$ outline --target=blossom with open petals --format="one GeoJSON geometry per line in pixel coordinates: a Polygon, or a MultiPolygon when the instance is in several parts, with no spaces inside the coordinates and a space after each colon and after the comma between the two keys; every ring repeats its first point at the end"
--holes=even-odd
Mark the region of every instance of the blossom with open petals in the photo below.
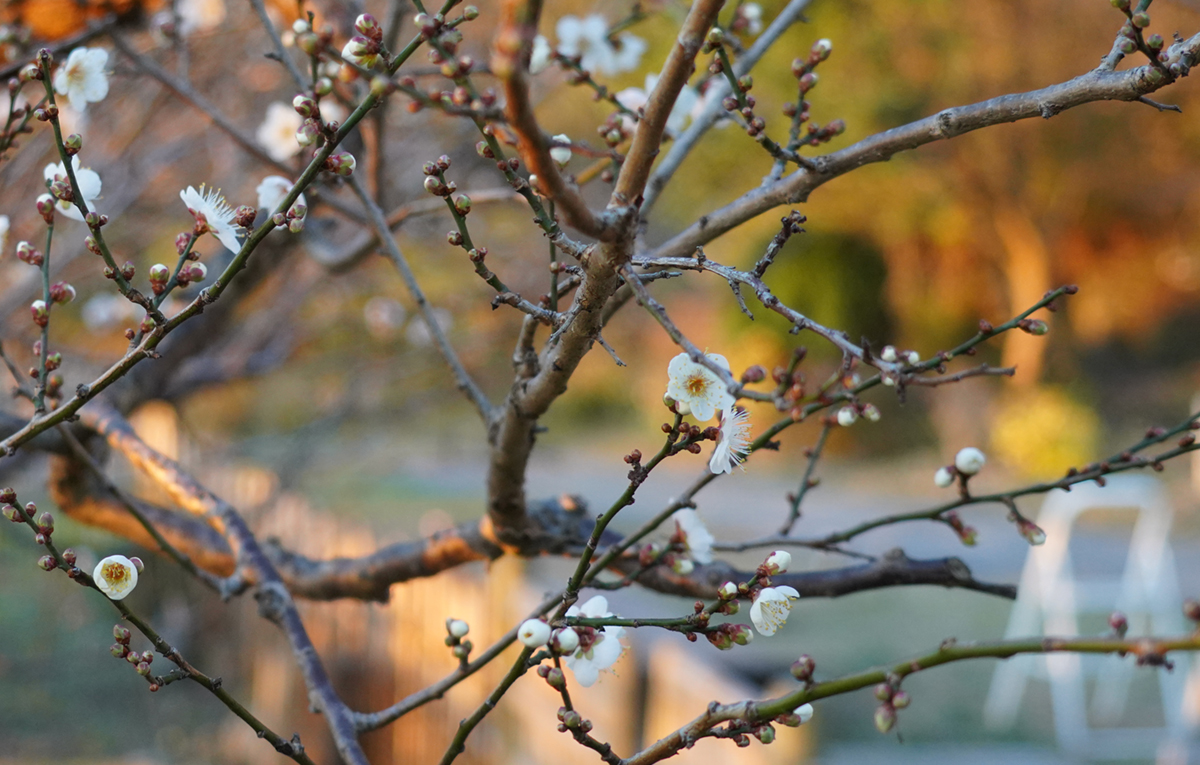
{"type": "Polygon", "coordinates": [[[706,527],[696,511],[689,508],[684,508],[675,512],[672,517],[676,524],[678,532],[682,538],[689,557],[697,563],[706,564],[712,562],[712,548],[716,539],[706,527]]]}
{"type": "Polygon", "coordinates": [[[581,68],[590,72],[598,72],[609,76],[636,69],[647,48],[645,41],[627,32],[620,33],[610,38],[607,23],[601,15],[593,14],[581,19],[571,15],[561,17],[556,26],[556,34],[559,41],[558,52],[566,56],[579,56],[581,68]]]}
{"type": "Polygon", "coordinates": [[[753,623],[759,633],[765,636],[773,635],[786,621],[792,606],[791,601],[799,597],[799,593],[794,588],[786,586],[764,588],[760,590],[751,607],[750,614],[753,623]]]}
{"type": "Polygon", "coordinates": [[[192,185],[180,192],[180,196],[196,220],[197,227],[205,227],[230,251],[236,252],[242,247],[238,237],[244,233],[244,229],[234,223],[234,211],[226,201],[218,189],[207,189],[203,183],[198,191],[192,185]]]}
{"type": "Polygon", "coordinates": [[[257,142],[264,147],[271,158],[278,162],[285,161],[300,151],[300,146],[296,139],[296,134],[304,120],[290,105],[280,102],[274,102],[268,105],[264,121],[260,125],[255,133],[257,142]]]}
{"type": "MultiPolygon", "coordinates": [[[[579,637],[579,645],[575,652],[565,657],[564,662],[572,671],[578,683],[586,688],[592,685],[599,679],[599,673],[614,664],[622,655],[623,647],[619,640],[624,634],[624,628],[616,626],[609,626],[599,629],[576,626],[575,629],[579,637]]],[[[567,617],[578,616],[589,618],[606,618],[614,615],[609,611],[605,596],[597,595],[581,606],[572,606],[567,612],[567,617]]]]}
{"type": "MultiPolygon", "coordinates": [[[[684,414],[684,406],[700,422],[711,420],[719,410],[725,410],[732,407],[735,400],[716,373],[704,366],[691,360],[686,353],[682,353],[671,360],[668,368],[669,380],[666,394],[680,406],[679,411],[684,414]]],[[[705,355],[717,365],[727,370],[730,368],[725,356],[710,353],[705,355]]]]}
{"type": "Polygon", "coordinates": [[[801,724],[807,723],[813,717],[814,709],[810,703],[806,703],[795,709],[793,713],[798,716],[801,724]]]}
{"type": "Polygon", "coordinates": [[[709,470],[715,474],[731,473],[735,465],[739,467],[750,450],[749,428],[749,413],[740,407],[730,407],[722,411],[718,441],[709,462],[709,470]]]}
{"type": "Polygon", "coordinates": [[[138,568],[132,560],[122,555],[113,555],[100,560],[93,572],[93,578],[99,590],[112,600],[120,600],[124,598],[136,587],[138,580],[138,568]]]}
{"type": "MultiPolygon", "coordinates": [[[[101,194],[102,183],[98,174],[89,168],[81,168],[78,154],[72,158],[72,170],[77,183],[77,192],[81,197],[88,212],[95,210],[92,202],[101,194]]],[[[64,163],[49,163],[44,169],[44,177],[47,182],[59,181],[70,185],[64,163]]],[[[84,217],[73,202],[69,202],[62,200],[55,200],[56,210],[69,218],[79,221],[83,221],[84,217]]]]}
{"type": "Polygon", "coordinates": [[[104,49],[81,47],[71,51],[65,63],[55,72],[53,79],[54,90],[67,98],[73,108],[82,112],[88,103],[101,101],[107,96],[109,88],[108,75],[103,69],[107,65],[109,53],[104,49]]]}

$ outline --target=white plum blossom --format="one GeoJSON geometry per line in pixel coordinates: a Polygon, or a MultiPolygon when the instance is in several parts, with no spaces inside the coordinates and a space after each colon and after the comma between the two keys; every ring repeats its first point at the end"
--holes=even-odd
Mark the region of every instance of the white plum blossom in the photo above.
{"type": "Polygon", "coordinates": [[[559,41],[558,52],[566,56],[579,56],[581,69],[610,76],[638,68],[642,56],[648,47],[645,41],[625,31],[609,39],[608,25],[603,16],[593,14],[581,19],[573,15],[563,16],[556,24],[556,35],[559,41]]]}
{"type": "Polygon", "coordinates": [[[909,351],[906,355],[906,359],[909,365],[917,365],[920,361],[920,356],[918,352],[914,351],[909,351]]]}
{"type": "Polygon", "coordinates": [[[795,709],[793,713],[798,716],[801,724],[806,723],[813,718],[814,711],[813,707],[810,703],[806,703],[795,709]]]}
{"type": "Polygon", "coordinates": [[[706,564],[712,562],[712,547],[716,539],[706,527],[695,510],[688,508],[684,508],[675,512],[672,517],[675,522],[679,532],[683,537],[683,542],[691,559],[697,563],[706,564]]]}
{"type": "Polygon", "coordinates": [[[982,451],[974,447],[966,447],[959,451],[956,456],[954,463],[957,470],[964,475],[969,476],[977,474],[986,463],[986,456],[982,451]]]}
{"type": "Polygon", "coordinates": [[[750,448],[749,430],[750,428],[748,411],[739,407],[730,407],[722,411],[718,439],[709,463],[709,470],[715,474],[731,473],[735,465],[744,468],[741,464],[748,453],[750,448]]]}
{"type": "Polygon", "coordinates": [[[271,158],[278,162],[285,161],[299,152],[301,147],[296,139],[296,132],[304,121],[291,105],[281,102],[274,102],[268,105],[265,118],[256,131],[256,140],[264,147],[271,158]]]}
{"type": "MultiPolygon", "coordinates": [[[[574,653],[565,657],[564,662],[572,671],[578,683],[585,687],[591,687],[599,678],[599,673],[613,665],[620,657],[624,649],[620,641],[624,634],[624,628],[616,626],[607,626],[602,629],[576,628],[580,639],[579,647],[574,653]]],[[[613,616],[609,610],[605,596],[597,595],[581,606],[572,606],[567,612],[567,617],[605,618],[613,616]]]]}
{"type": "Polygon", "coordinates": [[[99,561],[93,572],[93,578],[99,590],[112,600],[120,600],[124,598],[136,587],[138,580],[138,568],[132,560],[122,555],[111,555],[99,561]]]}
{"type": "Polygon", "coordinates": [[[104,71],[109,55],[105,49],[81,47],[71,51],[65,63],[53,75],[53,85],[56,92],[66,97],[73,108],[81,112],[85,109],[88,102],[98,102],[106,97],[109,89],[108,74],[104,71]]]}
{"type": "Polygon", "coordinates": [[[791,601],[798,598],[799,594],[794,588],[786,586],[764,588],[760,590],[751,607],[750,612],[751,619],[758,632],[765,636],[771,636],[785,623],[792,607],[791,601]]]}
{"type": "MultiPolygon", "coordinates": [[[[678,136],[687,126],[689,122],[697,118],[702,112],[705,105],[704,101],[696,89],[686,85],[681,90],[668,117],[666,131],[673,136],[678,136]]],[[[624,107],[635,113],[646,106],[650,94],[657,84],[659,78],[657,74],[647,74],[645,81],[645,88],[626,88],[614,94],[614,98],[624,107]]],[[[625,124],[626,130],[632,130],[631,120],[625,124]]]]}
{"type": "MultiPolygon", "coordinates": [[[[701,364],[692,361],[686,353],[681,353],[672,359],[668,368],[669,380],[666,395],[681,405],[685,406],[698,421],[704,422],[712,419],[718,411],[729,409],[736,402],[717,374],[701,364]]],[[[722,355],[709,353],[705,355],[718,366],[729,370],[728,360],[722,355]]]]}
{"type": "Polygon", "coordinates": [[[881,350],[880,357],[884,362],[894,363],[897,359],[897,352],[894,346],[888,345],[881,350]]]}
{"type": "Polygon", "coordinates": [[[518,639],[521,643],[530,648],[537,648],[546,644],[550,637],[551,633],[551,628],[546,622],[539,619],[529,619],[522,623],[518,630],[518,639]]]}
{"type": "MultiPolygon", "coordinates": [[[[77,183],[77,193],[81,196],[85,206],[89,212],[94,210],[93,201],[99,197],[102,187],[102,183],[98,174],[89,168],[81,168],[78,154],[72,158],[72,170],[77,183]]],[[[69,185],[69,180],[64,163],[49,163],[44,169],[44,177],[47,182],[60,181],[69,185]]],[[[82,222],[84,218],[74,203],[55,199],[56,210],[69,218],[82,222]]]]}
{"type": "Polygon", "coordinates": [[[219,189],[207,189],[203,183],[198,191],[192,185],[180,192],[180,197],[196,220],[198,226],[203,225],[230,251],[236,252],[242,247],[238,237],[245,231],[234,223],[234,211],[221,194],[219,189]]]}
{"type": "MultiPolygon", "coordinates": [[[[284,177],[276,175],[271,175],[264,178],[256,189],[258,208],[267,210],[269,216],[273,214],[291,191],[294,184],[284,177]]],[[[293,204],[290,210],[295,211],[298,206],[307,206],[305,196],[301,193],[293,204]]],[[[305,218],[301,215],[296,217],[305,218]]]]}
{"type": "Polygon", "coordinates": [[[938,469],[935,473],[934,480],[935,485],[940,488],[946,488],[953,484],[955,474],[953,470],[948,467],[944,466],[938,469]]]}
{"type": "Polygon", "coordinates": [[[552,55],[553,51],[547,39],[543,35],[538,35],[534,38],[529,66],[529,70],[530,74],[536,75],[548,68],[552,60],[552,55]]]}

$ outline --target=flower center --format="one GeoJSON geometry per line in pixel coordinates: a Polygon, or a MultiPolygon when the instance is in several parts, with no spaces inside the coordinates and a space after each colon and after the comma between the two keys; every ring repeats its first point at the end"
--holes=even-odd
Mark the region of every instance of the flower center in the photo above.
{"type": "Polygon", "coordinates": [[[118,563],[109,563],[102,568],[102,576],[109,585],[116,587],[122,585],[125,581],[127,576],[127,572],[124,566],[118,563]]]}
{"type": "Polygon", "coordinates": [[[580,626],[576,626],[575,629],[579,638],[579,650],[586,655],[602,635],[599,630],[590,627],[580,626]]]}
{"type": "Polygon", "coordinates": [[[705,394],[709,386],[709,382],[707,378],[702,375],[694,375],[688,379],[685,386],[689,394],[693,396],[700,396],[705,394]]]}
{"type": "Polygon", "coordinates": [[[769,601],[762,603],[762,612],[766,623],[776,629],[784,624],[791,609],[791,605],[790,601],[785,599],[781,601],[777,600],[769,601]]]}

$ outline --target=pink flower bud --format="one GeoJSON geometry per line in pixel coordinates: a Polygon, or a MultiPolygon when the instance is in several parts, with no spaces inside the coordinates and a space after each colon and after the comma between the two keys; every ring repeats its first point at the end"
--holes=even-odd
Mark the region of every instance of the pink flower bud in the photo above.
{"type": "Polygon", "coordinates": [[[58,282],[51,286],[50,291],[50,295],[53,302],[63,304],[68,303],[74,300],[76,296],[76,291],[74,287],[68,283],[64,282],[58,282]]]}
{"type": "Polygon", "coordinates": [[[41,300],[35,300],[30,306],[31,313],[34,323],[40,327],[44,327],[48,324],[49,318],[49,311],[46,303],[41,300]]]}
{"type": "Polygon", "coordinates": [[[383,31],[382,27],[375,17],[368,13],[365,13],[358,16],[355,22],[355,30],[361,34],[377,43],[381,43],[383,39],[383,31]]]}
{"type": "Polygon", "coordinates": [[[295,111],[303,118],[310,118],[319,113],[319,108],[316,101],[304,94],[300,94],[295,96],[292,103],[295,111]]]}

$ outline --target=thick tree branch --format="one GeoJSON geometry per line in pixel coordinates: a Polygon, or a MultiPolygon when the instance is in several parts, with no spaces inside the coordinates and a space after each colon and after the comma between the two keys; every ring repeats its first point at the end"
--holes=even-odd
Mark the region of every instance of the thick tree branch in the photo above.
{"type": "MultiPolygon", "coordinates": [[[[777,206],[802,202],[818,187],[863,165],[887,160],[898,153],[987,127],[1037,117],[1047,119],[1070,108],[1098,101],[1135,101],[1166,86],[1169,81],[1157,77],[1157,70],[1150,65],[1123,71],[1112,71],[1102,67],[1068,81],[1038,90],[1002,96],[973,104],[946,109],[933,116],[871,136],[847,148],[815,159],[817,171],[801,169],[782,179],[746,193],[731,203],[700,218],[698,222],[653,250],[652,257],[685,257],[701,246],[743,223],[777,206]]],[[[1200,34],[1170,46],[1169,52],[1180,57],[1190,66],[1195,63],[1200,45],[1200,34]]]]}

